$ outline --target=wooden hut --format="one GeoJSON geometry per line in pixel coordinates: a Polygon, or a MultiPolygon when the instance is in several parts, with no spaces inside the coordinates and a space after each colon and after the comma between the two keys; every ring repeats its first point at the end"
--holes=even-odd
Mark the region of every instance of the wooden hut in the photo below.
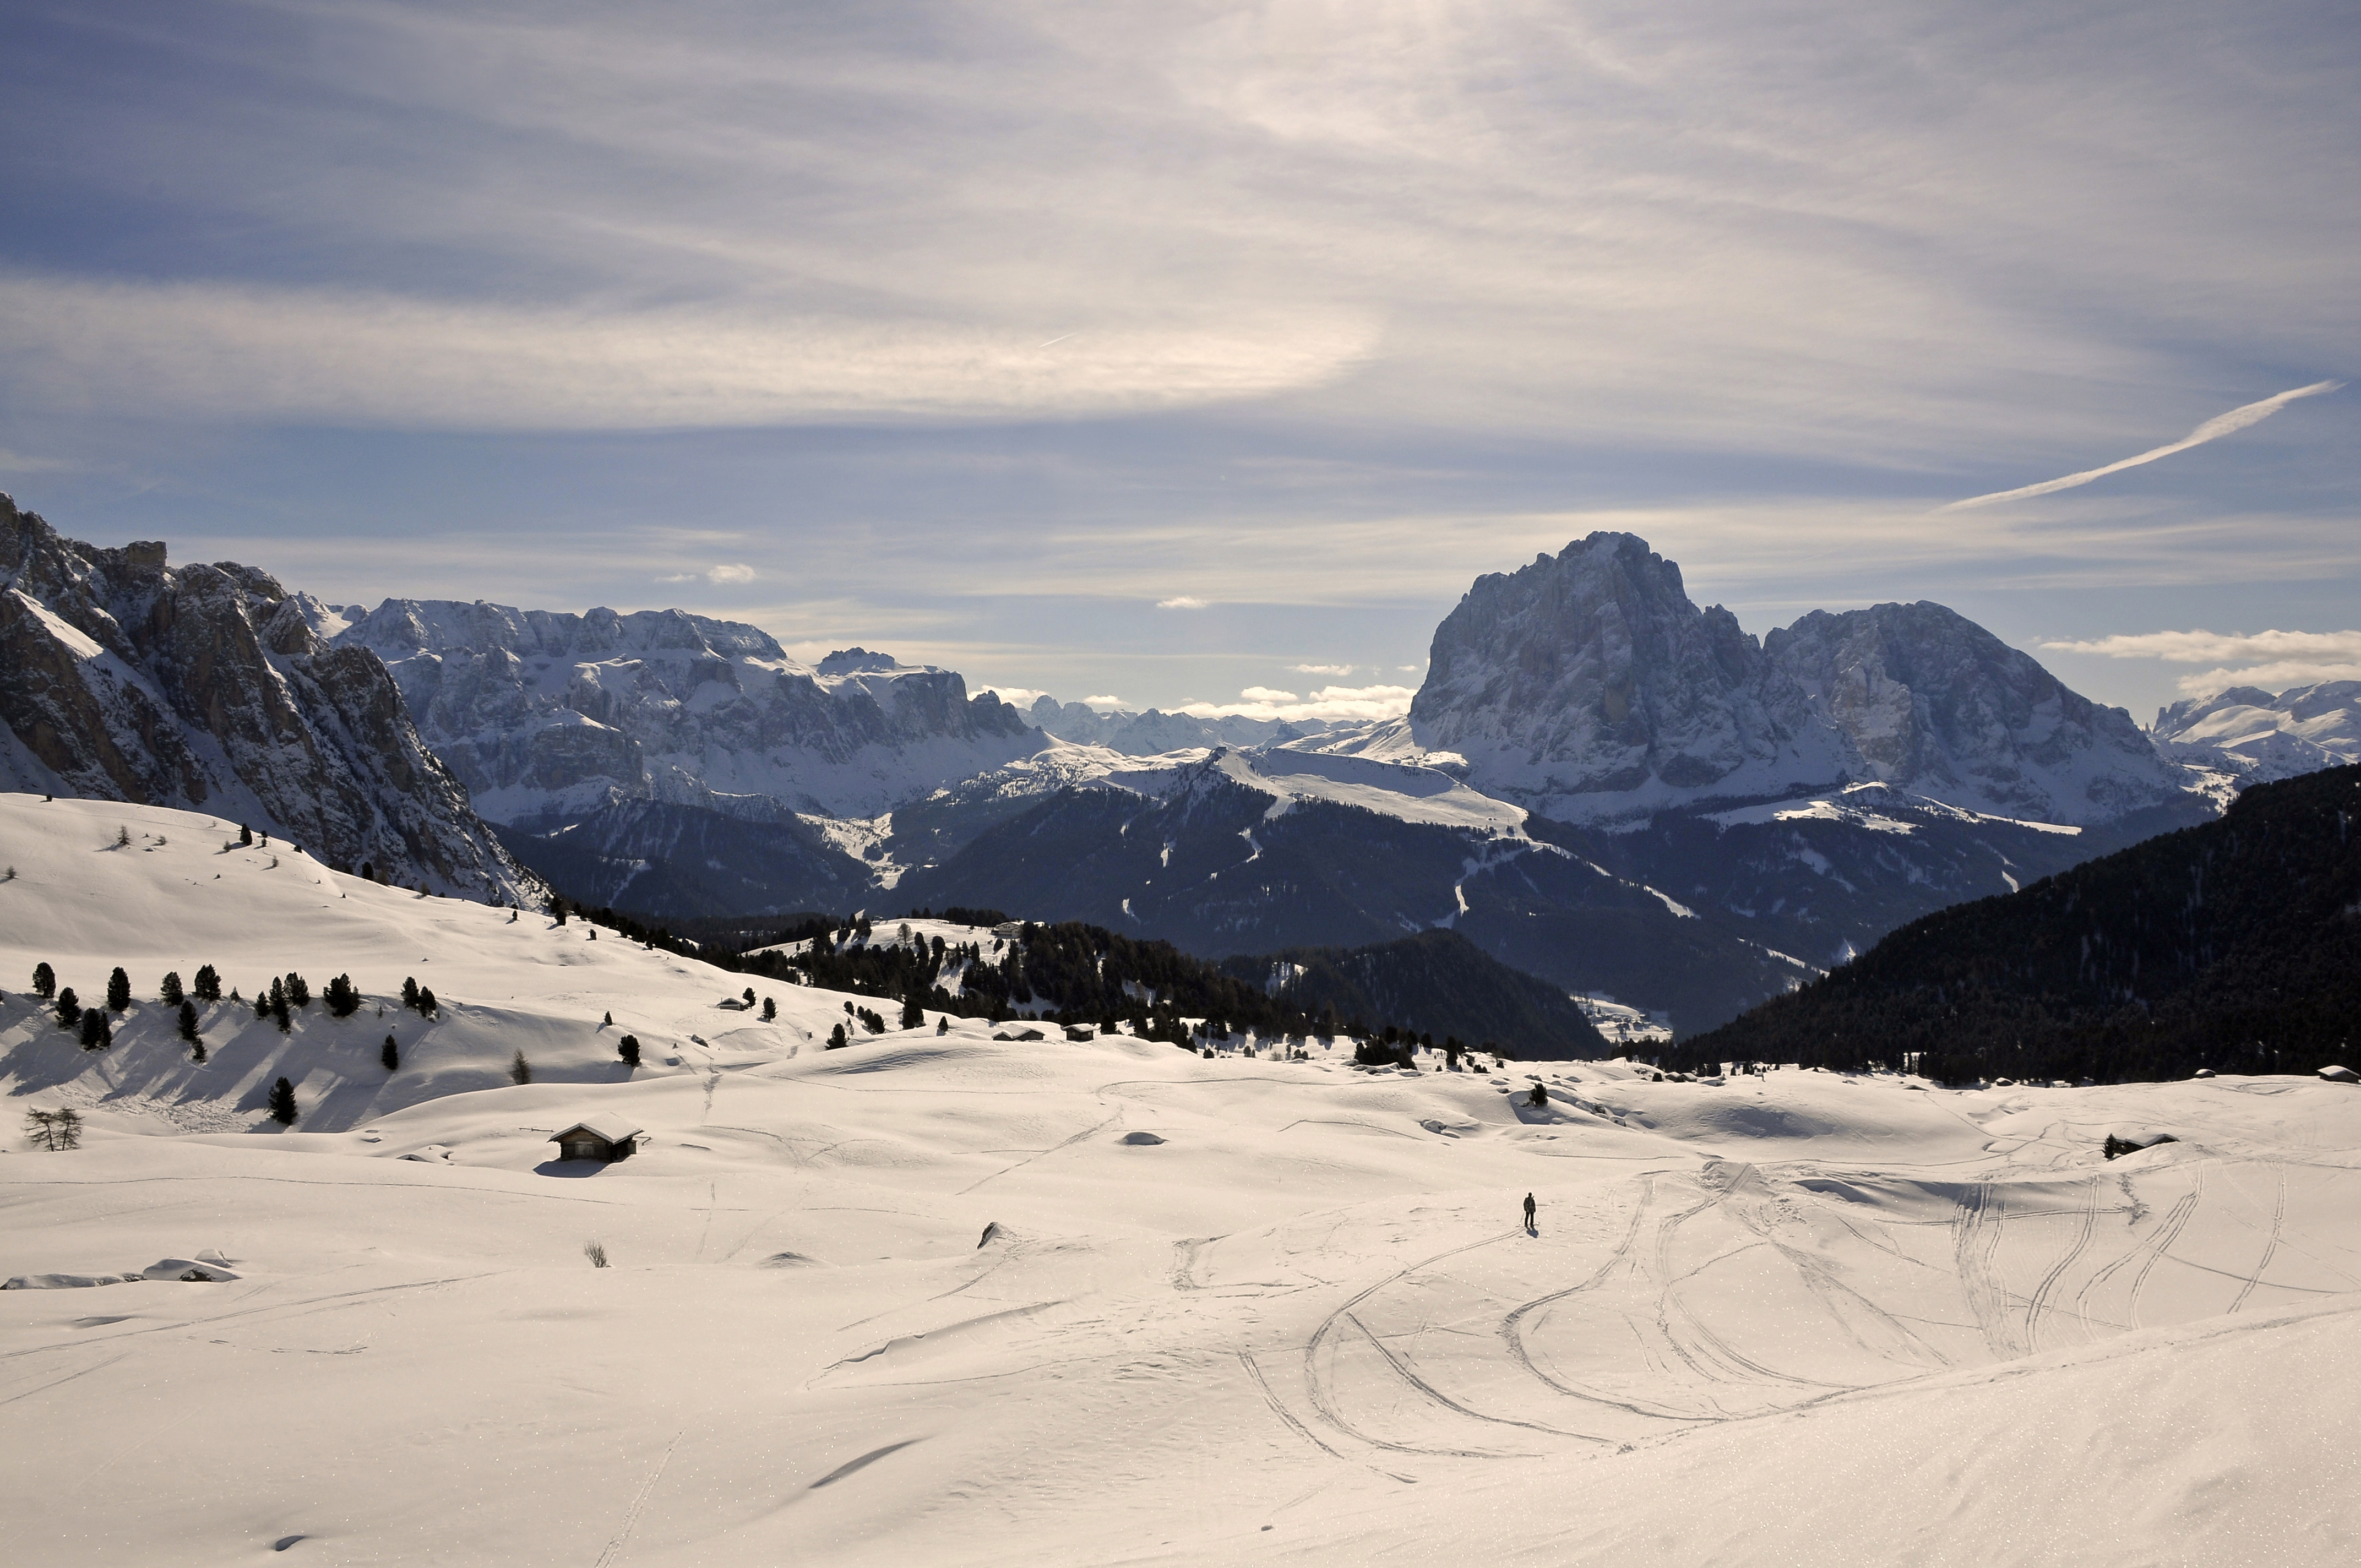
{"type": "Polygon", "coordinates": [[[602,1119],[577,1123],[554,1135],[552,1140],[560,1144],[561,1158],[598,1160],[610,1162],[630,1157],[642,1135],[642,1130],[618,1121],[602,1119]]]}

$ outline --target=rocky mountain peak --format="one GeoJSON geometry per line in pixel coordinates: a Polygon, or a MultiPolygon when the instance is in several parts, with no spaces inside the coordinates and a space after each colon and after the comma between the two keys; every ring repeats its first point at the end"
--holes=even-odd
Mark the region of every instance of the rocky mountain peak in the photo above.
{"type": "Polygon", "coordinates": [[[539,883],[511,861],[469,806],[466,792],[420,740],[384,663],[364,648],[329,648],[313,631],[316,605],[291,595],[269,574],[231,563],[171,569],[164,545],[148,541],[110,550],[71,541],[0,495],[0,559],[9,576],[0,598],[0,713],[7,730],[0,753],[0,786],[206,811],[285,837],[330,864],[373,867],[447,891],[507,899],[538,896],[539,883]]]}
{"type": "Polygon", "coordinates": [[[1849,777],[1858,765],[1848,746],[1812,713],[1805,694],[1777,670],[1724,608],[1699,609],[1686,596],[1678,567],[1631,533],[1598,532],[1511,574],[1480,576],[1434,634],[1427,676],[1411,707],[1411,729],[1421,746],[1465,755],[1477,787],[1511,796],[1550,815],[1590,818],[1631,815],[1705,794],[1737,795],[1817,787],[1849,777]]]}
{"type": "Polygon", "coordinates": [[[1943,605],[1887,603],[1842,613],[1814,611],[1763,641],[1770,661],[1809,695],[1817,709],[1858,751],[1868,778],[1973,810],[2060,823],[2101,822],[2173,799],[2182,791],[2180,781],[2124,710],[2102,707],[2069,689],[2035,659],[1943,605]]]}

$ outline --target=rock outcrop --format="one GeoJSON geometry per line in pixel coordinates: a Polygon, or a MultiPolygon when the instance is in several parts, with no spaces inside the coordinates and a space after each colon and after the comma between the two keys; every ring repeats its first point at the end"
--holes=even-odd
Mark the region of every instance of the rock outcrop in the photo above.
{"type": "Polygon", "coordinates": [[[1886,603],[1844,613],[1813,612],[1763,640],[1770,663],[1801,687],[1861,759],[1861,777],[1962,808],[2041,821],[2075,824],[2104,822],[2171,801],[2184,792],[2180,780],[2125,711],[2098,705],[2069,689],[2035,659],[1942,605],[1886,603]]]}
{"type": "Polygon", "coordinates": [[[2069,690],[2036,661],[1943,606],[1887,604],[1839,614],[1815,612],[1757,643],[1723,608],[1698,609],[1686,595],[1678,568],[1631,534],[1596,533],[1514,574],[1482,576],[1436,631],[1427,679],[1411,707],[1409,735],[1425,751],[1456,753],[1474,785],[1565,821],[1611,823],[1702,802],[1771,799],[1874,782],[1971,811],[2074,825],[2105,822],[2180,799],[2183,784],[2122,710],[2103,707],[2069,690]]]}
{"type": "Polygon", "coordinates": [[[1633,534],[1598,532],[1512,574],[1480,576],[1435,632],[1427,675],[1410,709],[1411,730],[1420,746],[1463,756],[1476,785],[1565,820],[1608,820],[1704,798],[1758,797],[1828,787],[1858,774],[1859,756],[1722,607],[1700,610],[1686,596],[1679,570],[1633,534]]]}
{"type": "Polygon", "coordinates": [[[43,520],[0,495],[0,713],[8,735],[0,774],[7,788],[203,810],[288,839],[330,864],[373,869],[441,891],[504,901],[540,895],[539,881],[517,866],[470,808],[465,789],[419,740],[393,678],[366,649],[329,647],[313,630],[323,610],[258,569],[227,563],[171,567],[160,542],[102,549],[62,538],[43,520]]]}

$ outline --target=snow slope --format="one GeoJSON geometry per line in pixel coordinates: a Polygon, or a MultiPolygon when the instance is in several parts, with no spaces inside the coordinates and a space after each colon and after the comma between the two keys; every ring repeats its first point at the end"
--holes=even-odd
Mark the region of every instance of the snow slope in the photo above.
{"type": "Polygon", "coordinates": [[[1123,1037],[1001,1045],[979,1024],[813,1047],[846,998],[778,986],[779,1023],[717,1006],[735,978],[574,926],[359,884],[287,855],[229,851],[188,814],[0,796],[0,976],[45,959],[90,998],[119,961],[149,997],[161,967],[352,976],[372,1001],[344,1025],[311,1007],[292,1033],[212,1019],[207,1069],[181,1069],[160,1007],[134,1006],[110,1051],[87,1056],[10,994],[0,1053],[10,1104],[82,1109],[82,1150],[0,1154],[0,1275],[128,1273],[214,1252],[236,1280],[0,1292],[0,1405],[21,1434],[0,1480],[12,1554],[40,1563],[243,1563],[282,1543],[292,1563],[1021,1563],[1509,1562],[1726,1563],[2346,1563],[2361,1546],[2351,1495],[2361,1378],[2361,1090],[2295,1078],[1951,1092],[1897,1079],[1794,1073],[1663,1084],[1629,1064],[1573,1064],[1537,1080],[1183,1053],[1123,1037]],[[555,1161],[550,1133],[591,1115],[644,1127],[649,1146],[612,1167],[555,1161]],[[298,1078],[304,1119],[279,1132],[248,1094],[277,1070],[298,1078]],[[444,1022],[374,1008],[409,973],[439,992],[444,1022]],[[2098,1145],[2133,1122],[2179,1139],[2108,1163],[2098,1145]],[[599,1014],[647,1041],[649,1067],[623,1073],[599,1014]],[[390,1078],[374,1057],[390,1024],[406,1053],[390,1078]],[[510,1086],[502,1069],[522,1047],[537,1081],[510,1086]]]}
{"type": "Polygon", "coordinates": [[[2361,682],[2339,681],[2292,688],[2276,695],[2253,687],[2234,687],[2207,699],[2188,699],[2160,709],[2150,737],[2161,753],[2191,766],[2229,774],[2242,786],[2361,761],[2361,682]]]}

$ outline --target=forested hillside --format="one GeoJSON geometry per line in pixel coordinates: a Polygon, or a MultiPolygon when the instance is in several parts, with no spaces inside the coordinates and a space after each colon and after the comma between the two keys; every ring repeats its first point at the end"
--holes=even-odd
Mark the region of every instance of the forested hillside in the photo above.
{"type": "Polygon", "coordinates": [[[1851,964],[1683,1046],[1689,1058],[1797,1061],[1842,1069],[1915,1057],[1919,1071],[1947,1082],[2002,1077],[2125,1081],[2182,1077],[2202,1067],[2241,1071],[2307,1070],[2345,1054],[2361,1025],[2361,767],[2341,767],[2247,790],[2220,821],[2164,836],[2001,896],[1939,912],[1894,933],[1851,964]]]}

